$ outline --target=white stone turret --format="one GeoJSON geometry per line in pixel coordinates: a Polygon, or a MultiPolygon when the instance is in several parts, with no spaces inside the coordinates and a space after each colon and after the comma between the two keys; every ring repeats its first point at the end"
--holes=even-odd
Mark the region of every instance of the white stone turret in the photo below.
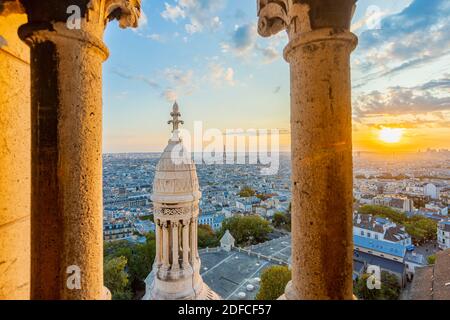
{"type": "Polygon", "coordinates": [[[178,130],[178,125],[184,123],[179,119],[180,115],[178,104],[175,103],[171,115],[173,119],[167,123],[173,124],[172,136],[157,165],[153,185],[153,191],[152,198],[154,209],[155,232],[156,238],[156,254],[152,272],[146,280],[147,292],[143,299],[162,300],[195,299],[199,300],[208,299],[220,299],[203,281],[200,275],[200,261],[197,248],[197,233],[199,209],[198,205],[201,195],[195,165],[182,143],[178,130]]]}

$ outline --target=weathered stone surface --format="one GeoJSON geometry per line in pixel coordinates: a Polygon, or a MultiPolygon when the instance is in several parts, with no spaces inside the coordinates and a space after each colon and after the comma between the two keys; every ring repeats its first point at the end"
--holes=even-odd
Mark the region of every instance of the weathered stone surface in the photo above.
{"type": "Polygon", "coordinates": [[[102,83],[101,65],[108,55],[108,51],[102,40],[105,24],[112,19],[118,19],[121,27],[136,26],[139,16],[140,0],[77,0],[40,2],[23,0],[22,3],[28,15],[28,23],[20,27],[19,36],[31,47],[31,101],[32,163],[31,230],[32,245],[31,256],[31,299],[103,299],[108,297],[108,291],[103,288],[102,190],[102,103],[101,99],[102,83]],[[66,11],[69,5],[78,5],[82,10],[81,29],[68,29],[65,22],[69,15],[66,11]],[[67,280],[75,274],[70,271],[74,265],[80,270],[80,288],[69,286],[67,280]]]}
{"type": "Polygon", "coordinates": [[[348,31],[355,4],[355,0],[327,1],[302,1],[286,0],[282,1],[260,0],[258,8],[259,22],[258,32],[263,36],[269,36],[283,30],[287,31],[290,41],[284,51],[284,57],[290,65],[291,89],[292,212],[292,280],[287,286],[285,295],[286,299],[352,299],[352,167],[350,53],[356,46],[356,37],[348,31]]]}
{"type": "Polygon", "coordinates": [[[26,16],[15,9],[20,9],[14,2],[0,4],[0,104],[1,108],[0,117],[0,300],[9,299],[29,299],[30,293],[30,180],[31,171],[30,138],[30,91],[29,48],[21,42],[17,35],[17,27],[26,21],[26,16]]]}
{"type": "Polygon", "coordinates": [[[33,120],[32,124],[34,140],[32,147],[34,158],[33,165],[33,214],[32,218],[33,236],[32,270],[33,276],[32,288],[33,298],[98,299],[103,295],[102,248],[102,164],[101,159],[102,135],[101,66],[104,56],[93,50],[81,42],[61,37],[52,42],[37,43],[32,51],[32,57],[43,64],[32,65],[33,82],[32,98],[33,120]],[[77,265],[81,271],[81,288],[77,290],[69,289],[66,285],[67,267],[77,265]],[[55,73],[46,72],[46,87],[42,87],[43,65],[55,73]],[[53,272],[49,272],[49,266],[53,266],[53,272]]]}
{"type": "Polygon", "coordinates": [[[353,250],[352,235],[352,156],[351,123],[350,75],[349,56],[354,47],[354,37],[350,34],[346,33],[339,36],[334,35],[315,42],[300,45],[287,55],[291,68],[291,91],[292,181],[293,185],[292,194],[293,229],[300,232],[293,232],[293,285],[300,298],[311,299],[352,299],[352,254],[353,250]]]}
{"type": "Polygon", "coordinates": [[[119,20],[120,27],[137,27],[138,20],[140,15],[141,0],[52,0],[46,0],[44,4],[40,1],[30,0],[19,0],[26,9],[30,23],[40,22],[44,21],[57,23],[61,22],[65,23],[68,17],[67,8],[72,5],[79,6],[81,13],[81,17],[90,22],[94,22],[99,24],[104,28],[107,22],[114,19],[119,20]]]}
{"type": "Polygon", "coordinates": [[[259,17],[258,30],[261,36],[269,36],[283,30],[287,31],[292,40],[292,35],[319,29],[326,28],[349,30],[351,19],[355,9],[356,0],[258,0],[258,15],[259,17]]]}

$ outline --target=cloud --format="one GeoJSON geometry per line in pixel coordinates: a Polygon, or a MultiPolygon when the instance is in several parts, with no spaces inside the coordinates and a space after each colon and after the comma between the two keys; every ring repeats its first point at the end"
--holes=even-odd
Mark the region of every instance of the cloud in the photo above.
{"type": "Polygon", "coordinates": [[[363,31],[359,37],[359,44],[354,56],[354,65],[364,76],[357,80],[356,86],[361,86],[374,79],[398,73],[411,68],[422,66],[450,53],[450,6],[448,0],[414,0],[409,6],[399,13],[387,16],[380,21],[380,28],[363,31]]]}
{"type": "Polygon", "coordinates": [[[230,67],[228,67],[225,72],[224,79],[229,85],[234,86],[234,70],[230,67]]]}
{"type": "Polygon", "coordinates": [[[143,38],[158,42],[162,42],[161,43],[165,42],[165,40],[163,36],[159,34],[155,33],[148,34],[143,32],[136,32],[136,34],[143,38]]]}
{"type": "Polygon", "coordinates": [[[215,62],[209,64],[209,80],[216,86],[220,86],[224,84],[230,85],[231,86],[235,86],[234,71],[231,67],[225,67],[218,63],[213,63],[215,62]]]}
{"type": "Polygon", "coordinates": [[[162,42],[163,40],[161,36],[161,35],[154,33],[152,34],[146,35],[145,37],[152,40],[162,42]]]}
{"type": "Polygon", "coordinates": [[[255,47],[257,35],[256,30],[256,26],[253,24],[246,24],[241,26],[236,26],[235,30],[232,36],[231,43],[231,47],[236,54],[240,55],[245,54],[252,50],[255,47]]]}
{"type": "Polygon", "coordinates": [[[163,91],[162,96],[169,102],[173,102],[177,100],[178,98],[177,92],[174,89],[170,89],[170,88],[163,91]]]}
{"type": "Polygon", "coordinates": [[[186,32],[191,35],[198,32],[201,32],[203,28],[201,25],[197,24],[186,24],[185,27],[186,32]]]}
{"type": "Polygon", "coordinates": [[[421,88],[421,89],[425,90],[436,89],[450,89],[450,74],[449,76],[448,74],[449,78],[445,78],[437,80],[433,80],[422,85],[421,88]]]}
{"type": "Polygon", "coordinates": [[[194,78],[194,70],[182,70],[176,67],[166,68],[163,73],[165,81],[168,83],[168,88],[164,91],[162,95],[170,102],[175,100],[181,96],[186,96],[192,94],[197,88],[197,84],[194,78]]]}
{"type": "MultiPolygon", "coordinates": [[[[190,95],[196,88],[193,78],[193,71],[191,70],[184,71],[176,68],[167,68],[162,73],[164,81],[157,81],[153,78],[151,79],[143,75],[130,75],[118,69],[113,69],[112,72],[113,73],[124,79],[143,82],[156,91],[160,97],[165,98],[167,101],[172,102],[182,95],[190,95]],[[161,88],[165,87],[165,89],[161,88]]],[[[159,76],[157,72],[157,79],[161,79],[161,72],[159,72],[159,76]]]]}
{"type": "Polygon", "coordinates": [[[355,102],[355,114],[359,116],[376,116],[388,114],[394,115],[403,114],[417,114],[441,111],[450,110],[450,97],[436,97],[428,92],[417,92],[413,89],[407,88],[397,87],[388,89],[384,92],[374,91],[368,94],[360,96],[355,102]]]}
{"type": "Polygon", "coordinates": [[[144,10],[141,10],[140,16],[139,19],[138,28],[132,28],[133,31],[138,31],[136,30],[142,29],[146,27],[147,27],[148,23],[148,19],[146,14],[145,14],[144,10]]]}
{"type": "Polygon", "coordinates": [[[163,42],[163,38],[160,34],[154,33],[149,33],[148,30],[148,20],[147,16],[143,10],[142,9],[139,21],[138,28],[132,28],[131,30],[139,36],[145,38],[145,39],[149,39],[154,41],[163,42]]]}
{"type": "Polygon", "coordinates": [[[218,16],[214,17],[211,21],[211,25],[212,29],[216,30],[217,29],[221,27],[222,26],[222,22],[218,16]]]}
{"type": "Polygon", "coordinates": [[[281,56],[277,48],[283,41],[285,37],[283,35],[275,36],[268,40],[266,39],[258,39],[255,24],[251,23],[252,24],[245,24],[240,26],[236,25],[229,41],[221,43],[221,48],[223,53],[229,53],[229,52],[238,57],[247,57],[258,54],[262,57],[262,62],[266,64],[271,63],[278,59],[281,56]]]}
{"type": "Polygon", "coordinates": [[[373,125],[380,122],[393,121],[397,124],[402,122],[406,126],[434,125],[441,126],[449,123],[448,118],[450,115],[450,77],[441,79],[435,80],[413,87],[393,87],[389,88],[383,92],[375,91],[357,96],[353,102],[353,113],[355,121],[362,123],[369,123],[373,125]]]}
{"type": "Polygon", "coordinates": [[[150,78],[143,75],[132,75],[118,69],[113,69],[112,72],[122,78],[134,81],[139,81],[144,83],[156,91],[160,97],[165,99],[170,102],[184,96],[188,96],[194,93],[202,84],[211,85],[216,87],[229,86],[233,86],[236,84],[235,75],[235,69],[218,62],[218,56],[207,59],[209,63],[205,69],[203,69],[200,75],[195,75],[193,70],[189,69],[182,69],[175,66],[154,72],[154,75],[150,78]]]}
{"type": "Polygon", "coordinates": [[[225,0],[178,0],[173,6],[165,2],[165,9],[160,15],[165,19],[176,23],[180,20],[188,19],[189,23],[185,24],[185,29],[188,34],[192,34],[203,31],[206,29],[213,31],[218,29],[222,24],[216,13],[223,9],[225,5],[225,0]]]}
{"type": "Polygon", "coordinates": [[[280,57],[280,56],[279,52],[275,48],[271,46],[264,48],[257,45],[256,47],[258,51],[260,51],[264,59],[264,63],[271,63],[273,62],[280,57]]]}
{"type": "Polygon", "coordinates": [[[180,18],[185,18],[186,16],[186,14],[184,10],[179,6],[177,5],[173,6],[169,5],[171,4],[165,3],[165,9],[161,14],[161,15],[164,19],[169,20],[173,22],[178,22],[176,21],[180,18]]]}
{"type": "Polygon", "coordinates": [[[198,88],[200,84],[212,85],[216,87],[221,87],[226,85],[233,86],[237,83],[234,78],[235,74],[234,69],[217,62],[214,56],[212,59],[206,59],[210,61],[205,72],[200,76],[195,77],[194,70],[183,70],[176,67],[168,68],[163,71],[164,81],[168,88],[162,92],[162,96],[166,98],[169,102],[182,96],[187,96],[193,94],[198,88]]]}
{"type": "Polygon", "coordinates": [[[124,72],[118,69],[113,69],[111,72],[117,75],[122,78],[129,80],[132,80],[141,81],[148,85],[149,86],[154,89],[160,89],[160,85],[154,80],[142,75],[131,75],[124,72]]]}
{"type": "Polygon", "coordinates": [[[193,76],[194,72],[191,70],[184,71],[176,68],[166,68],[164,72],[166,79],[172,83],[177,86],[185,86],[192,85],[193,83],[193,76]]]}
{"type": "Polygon", "coordinates": [[[374,5],[370,5],[366,10],[364,17],[357,21],[353,23],[352,22],[351,29],[352,32],[356,32],[365,26],[370,29],[380,28],[379,27],[380,23],[383,17],[387,15],[388,13],[381,10],[378,6],[374,5]]]}

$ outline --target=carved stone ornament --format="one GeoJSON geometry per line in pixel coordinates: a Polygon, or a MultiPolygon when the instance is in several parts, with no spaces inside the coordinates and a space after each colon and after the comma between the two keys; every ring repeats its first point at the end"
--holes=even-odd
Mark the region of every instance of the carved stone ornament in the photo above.
{"type": "Polygon", "coordinates": [[[258,15],[259,19],[258,24],[258,33],[265,38],[275,34],[285,29],[291,39],[300,34],[311,31],[311,26],[309,14],[309,5],[300,3],[295,0],[258,0],[258,15]]]}
{"type": "Polygon", "coordinates": [[[157,214],[173,216],[176,215],[180,215],[184,214],[184,212],[183,208],[162,208],[154,212],[157,214]]]}
{"type": "Polygon", "coordinates": [[[137,27],[140,16],[141,6],[141,0],[91,0],[88,4],[89,13],[88,14],[88,20],[93,21],[102,22],[105,26],[107,22],[112,20],[117,19],[121,28],[133,27],[137,27]]]}

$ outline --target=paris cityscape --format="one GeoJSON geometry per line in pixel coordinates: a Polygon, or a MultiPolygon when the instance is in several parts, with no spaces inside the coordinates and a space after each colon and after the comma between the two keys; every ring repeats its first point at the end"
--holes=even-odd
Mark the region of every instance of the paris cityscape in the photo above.
{"type": "MultiPolygon", "coordinates": [[[[385,309],[386,301],[450,300],[450,0],[0,0],[0,307],[8,300],[96,300],[115,316],[143,307],[147,317],[156,310],[185,319],[256,316],[282,318],[284,313],[312,308],[315,316],[331,309],[308,302],[338,300],[346,315],[394,314],[385,309]]],[[[390,306],[403,317],[415,309],[395,303],[390,306]]],[[[62,314],[86,310],[61,303],[62,314]]],[[[12,305],[16,313],[29,309],[12,305]]],[[[38,303],[47,312],[54,307],[38,303]]],[[[438,310],[437,302],[425,311],[438,310]]]]}
{"type": "MultiPolygon", "coordinates": [[[[355,254],[353,272],[356,279],[362,276],[368,265],[379,262],[383,269],[395,275],[401,282],[396,295],[389,298],[408,299],[416,268],[427,266],[437,251],[449,248],[450,221],[447,216],[450,196],[450,151],[429,149],[407,154],[382,154],[354,152],[354,218],[355,254]],[[423,236],[421,231],[412,235],[405,230],[414,230],[414,225],[396,223],[375,210],[381,207],[409,217],[422,217],[429,220],[432,234],[423,236]],[[396,258],[383,260],[380,256],[398,248],[403,249],[396,258]],[[359,217],[359,208],[372,209],[372,214],[359,217]],[[365,238],[378,242],[378,244],[368,244],[365,238]],[[374,219],[371,224],[367,217],[374,219]]],[[[205,282],[224,298],[254,300],[260,287],[261,275],[265,269],[274,266],[290,266],[290,229],[285,222],[289,220],[291,196],[290,178],[291,172],[290,153],[280,153],[280,171],[274,175],[260,175],[258,165],[232,165],[196,164],[202,198],[200,205],[199,225],[208,226],[207,230],[220,235],[223,221],[232,217],[258,216],[268,222],[271,229],[260,243],[236,245],[233,260],[229,259],[230,253],[219,250],[219,242],[208,242],[208,238],[213,236],[204,234],[200,255],[202,263],[201,273],[205,282]],[[254,195],[241,194],[244,187],[254,190],[254,195]],[[212,268],[216,268],[214,274],[207,271],[212,268]]],[[[152,203],[150,199],[155,170],[160,154],[156,153],[104,154],[103,190],[104,196],[104,241],[124,240],[134,243],[145,243],[148,232],[155,232],[154,222],[146,218],[153,215],[152,203]]]]}

